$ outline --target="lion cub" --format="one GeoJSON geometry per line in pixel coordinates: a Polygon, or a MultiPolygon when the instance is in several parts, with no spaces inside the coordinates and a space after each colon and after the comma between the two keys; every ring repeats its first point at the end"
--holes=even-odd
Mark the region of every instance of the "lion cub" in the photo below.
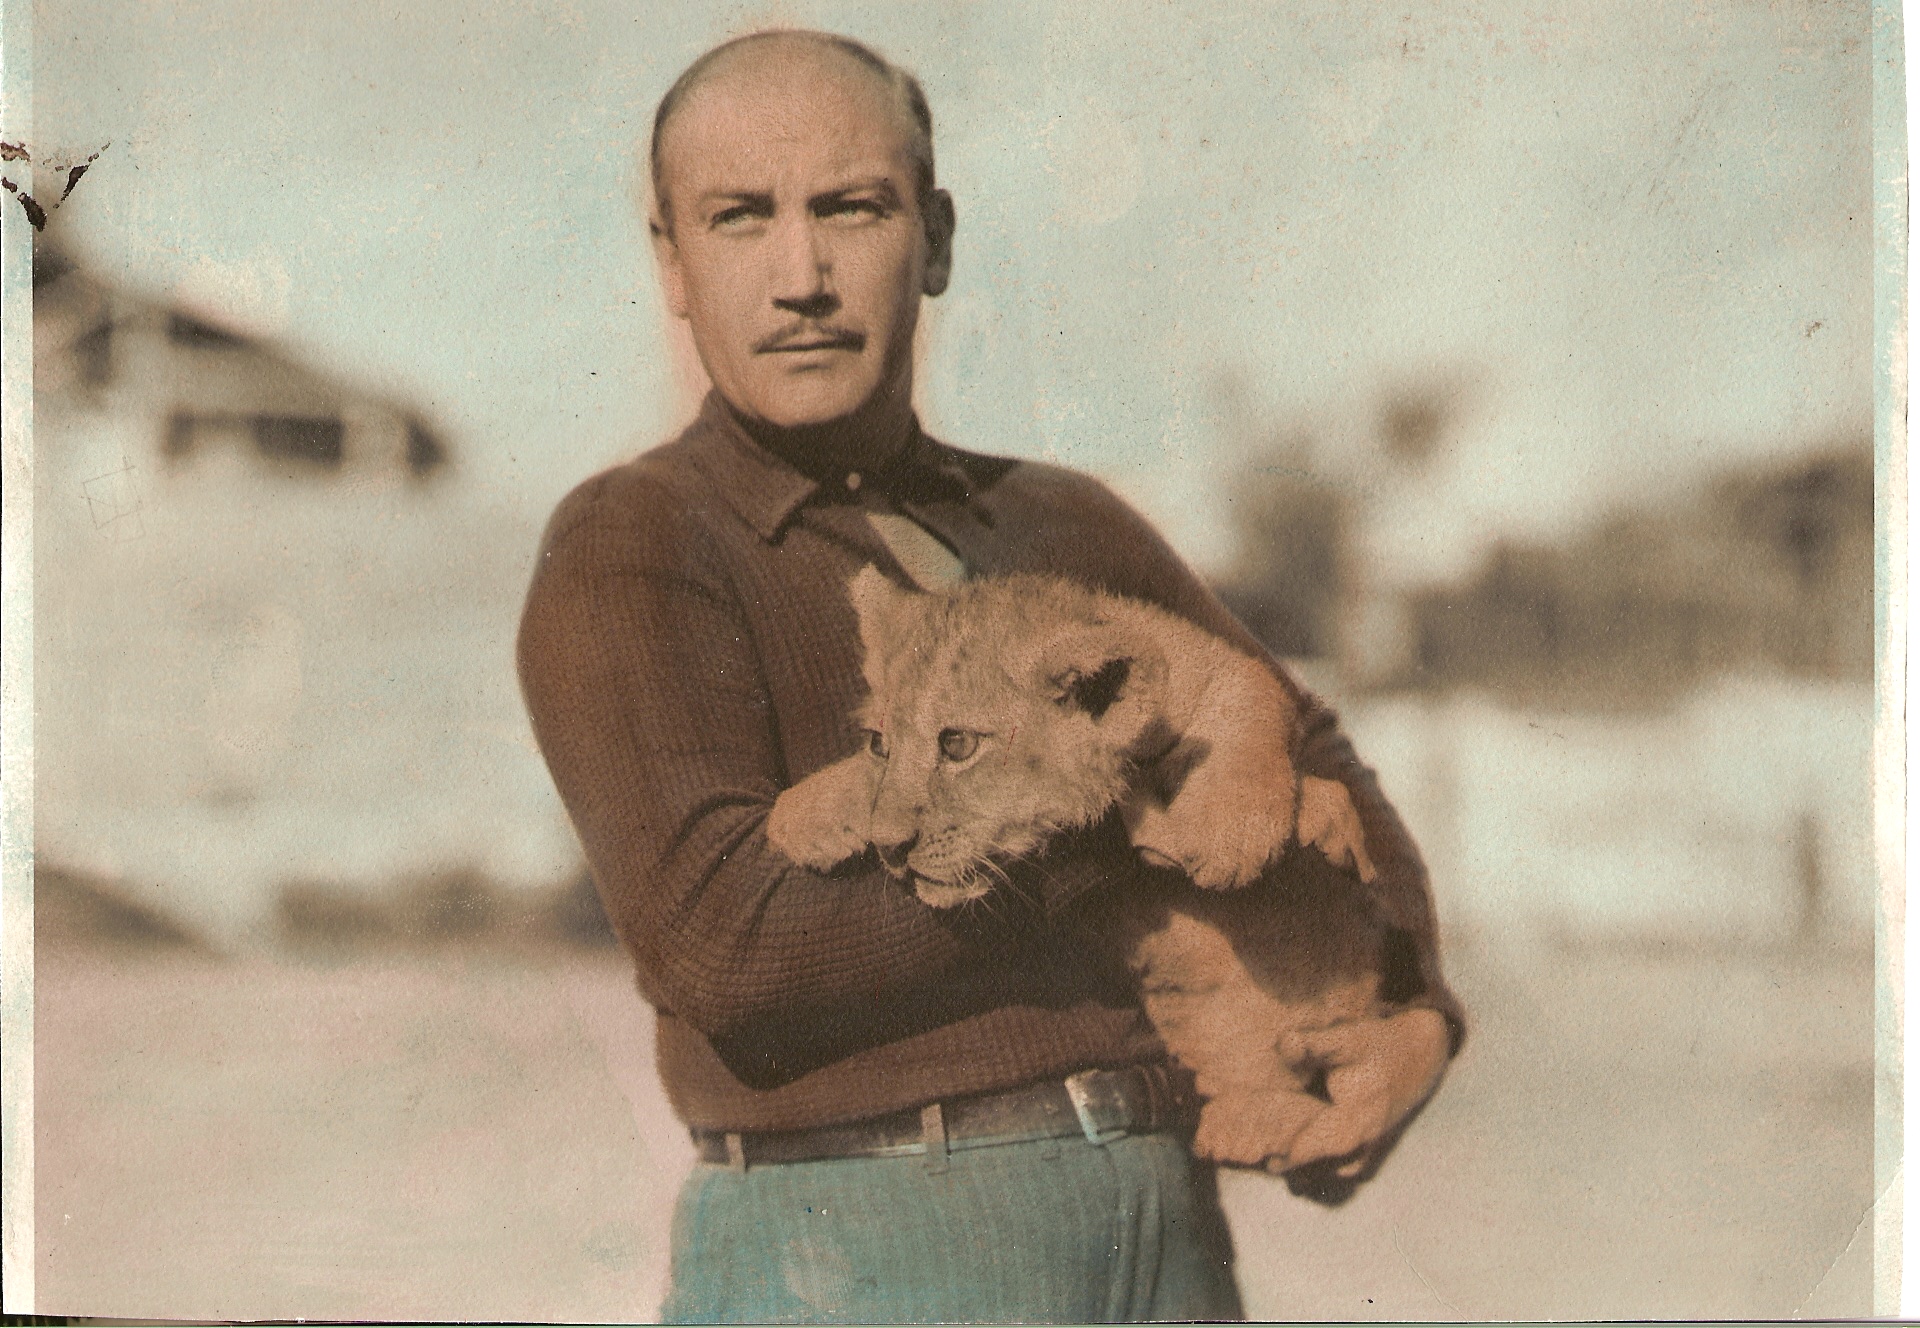
{"type": "Polygon", "coordinates": [[[849,589],[859,620],[869,696],[862,710],[868,749],[815,773],[779,796],[767,825],[770,843],[798,863],[824,869],[872,847],[928,903],[942,908],[987,894],[996,878],[995,863],[1027,856],[1060,830],[1093,824],[1120,805],[1134,845],[1151,861],[1179,868],[1204,889],[1249,885],[1286,847],[1297,831],[1334,861],[1373,877],[1358,822],[1342,784],[1298,775],[1293,761],[1300,723],[1295,698],[1263,664],[1185,620],[1143,602],[1092,591],[1059,578],[1019,575],[969,582],[941,594],[903,590],[869,565],[853,578],[849,589]]]}
{"type": "Polygon", "coordinates": [[[1177,867],[1209,890],[1258,886],[1226,897],[1177,892],[1131,902],[1111,920],[1141,985],[1144,1008],[1172,1054],[1194,1072],[1204,1105],[1194,1146],[1203,1157],[1251,1166],[1282,1155],[1315,1103],[1304,1095],[1314,1071],[1287,1054],[1288,1040],[1302,1031],[1365,1015],[1378,1007],[1381,931],[1337,864],[1373,878],[1357,816],[1341,783],[1298,775],[1293,759],[1300,723],[1296,700],[1263,663],[1165,610],[1054,578],[1019,575],[967,583],[941,594],[904,590],[867,566],[850,583],[864,650],[866,749],[809,776],[777,797],[766,826],[769,843],[795,862],[824,871],[870,847],[932,907],[949,908],[989,894],[1007,862],[1033,854],[1059,831],[1095,823],[1119,806],[1134,844],[1148,860],[1177,867]],[[1328,860],[1280,856],[1297,834],[1328,860]]]}

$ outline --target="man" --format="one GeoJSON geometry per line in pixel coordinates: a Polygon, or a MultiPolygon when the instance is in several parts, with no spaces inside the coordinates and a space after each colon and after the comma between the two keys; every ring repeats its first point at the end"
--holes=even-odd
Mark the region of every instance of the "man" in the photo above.
{"type": "MultiPolygon", "coordinates": [[[[946,287],[955,221],[953,201],[934,184],[930,115],[917,84],[864,47],[820,33],[764,33],[723,45],[694,64],[660,103],[652,147],[655,245],[668,307],[688,324],[714,390],[680,438],[581,485],[554,514],[526,606],[518,651],[524,691],[539,741],[658,1024],[658,1066],[702,1153],[676,1213],[669,1318],[680,1320],[1097,1320],[1239,1316],[1210,1173],[1192,1163],[1167,1102],[1171,1079],[1126,973],[1090,931],[1103,899],[1149,878],[1113,823],[1073,837],[1023,871],[1018,900],[991,912],[938,913],[870,863],[824,876],[792,866],[767,846],[763,823],[781,789],[855,749],[860,655],[847,578],[869,562],[903,582],[1020,570],[1052,572],[1162,604],[1255,649],[1247,636],[1142,520],[1094,482],[1057,469],[961,453],[921,435],[911,406],[912,346],[919,300],[946,287]]],[[[1296,1140],[1288,1159],[1362,1174],[1437,1082],[1460,1022],[1439,974],[1423,871],[1404,832],[1324,708],[1313,707],[1302,768],[1351,786],[1379,872],[1371,897],[1404,944],[1406,1009],[1321,1039],[1332,1103],[1296,1140]]]]}

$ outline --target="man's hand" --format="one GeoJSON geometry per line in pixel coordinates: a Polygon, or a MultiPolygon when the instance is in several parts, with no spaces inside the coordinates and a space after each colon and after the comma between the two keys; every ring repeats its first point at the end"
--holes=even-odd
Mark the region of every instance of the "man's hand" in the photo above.
{"type": "Polygon", "coordinates": [[[1372,884],[1378,875],[1366,848],[1363,825],[1346,786],[1338,781],[1303,775],[1300,781],[1300,800],[1296,831],[1300,842],[1317,847],[1335,866],[1356,872],[1363,883],[1372,884]]]}
{"type": "Polygon", "coordinates": [[[1449,1059],[1449,1035],[1444,1016],[1430,1009],[1410,1009],[1382,1018],[1354,1020],[1319,1030],[1289,1034],[1281,1043],[1281,1055],[1295,1065],[1324,1065],[1329,1103],[1303,1126],[1284,1155],[1268,1162],[1272,1171],[1290,1170],[1317,1161],[1343,1158],[1335,1173],[1344,1179],[1362,1175],[1395,1129],[1436,1090],[1449,1059]]]}

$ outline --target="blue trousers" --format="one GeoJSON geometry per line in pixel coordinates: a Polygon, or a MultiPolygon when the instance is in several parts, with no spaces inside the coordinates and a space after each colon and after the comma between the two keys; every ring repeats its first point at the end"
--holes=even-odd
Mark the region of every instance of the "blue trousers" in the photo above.
{"type": "Polygon", "coordinates": [[[915,1156],[762,1165],[742,1170],[699,1164],[681,1193],[673,1224],[671,1287],[661,1313],[667,1322],[731,1323],[1106,1322],[1243,1318],[1231,1271],[1231,1251],[1209,1168],[1194,1162],[1182,1140],[1149,1134],[1095,1145],[1077,1137],[957,1149],[942,1173],[915,1156]]]}

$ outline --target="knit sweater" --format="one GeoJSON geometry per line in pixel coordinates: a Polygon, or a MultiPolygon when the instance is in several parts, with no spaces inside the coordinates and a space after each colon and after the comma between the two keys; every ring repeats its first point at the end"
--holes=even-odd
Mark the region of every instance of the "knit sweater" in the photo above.
{"type": "MultiPolygon", "coordinates": [[[[1067,839],[1021,870],[1014,897],[1000,908],[936,912],[870,862],[819,874],[789,863],[766,843],[764,821],[780,790],[857,749],[860,645],[846,582],[865,563],[909,580],[862,511],[878,495],[950,544],[973,575],[1044,572],[1159,604],[1263,656],[1264,652],[1140,517],[1095,481],[1056,467],[969,454],[916,433],[901,459],[880,476],[810,476],[757,443],[715,396],[678,439],[584,482],[557,508],[544,539],[520,628],[517,660],[535,734],[582,844],[614,930],[634,959],[640,991],[657,1012],[657,1065],[672,1103],[687,1124],[716,1130],[790,1128],[848,1120],[1096,1067],[1117,1067],[1165,1056],[1118,955],[1094,925],[1107,891],[1165,887],[1134,855],[1115,819],[1067,839]]],[[[1370,890],[1377,911],[1401,939],[1401,993],[1445,1013],[1458,1036],[1460,1012],[1441,978],[1424,869],[1405,831],[1325,706],[1301,691],[1307,730],[1301,770],[1344,781],[1353,793],[1380,876],[1370,890]]]]}

